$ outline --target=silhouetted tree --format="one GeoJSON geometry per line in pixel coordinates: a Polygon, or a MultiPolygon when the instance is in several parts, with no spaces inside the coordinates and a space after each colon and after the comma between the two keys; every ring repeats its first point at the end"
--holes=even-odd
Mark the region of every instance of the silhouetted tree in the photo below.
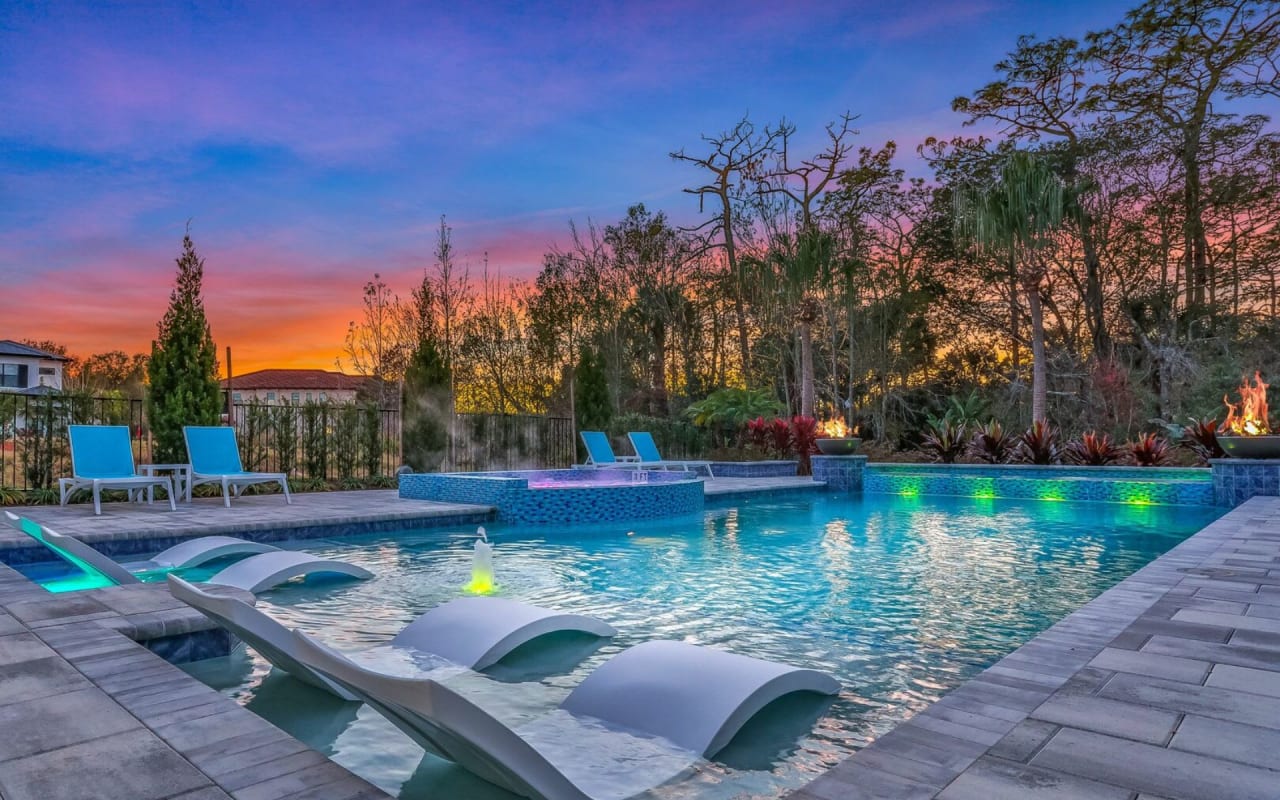
{"type": "Polygon", "coordinates": [[[151,355],[147,365],[149,388],[146,399],[146,407],[154,445],[152,456],[156,462],[183,462],[187,460],[182,430],[184,425],[213,425],[219,423],[221,403],[216,350],[204,309],[202,296],[203,260],[198,256],[188,232],[183,239],[183,253],[177,260],[177,277],[167,312],[158,324],[158,337],[152,343],[151,355]]]}

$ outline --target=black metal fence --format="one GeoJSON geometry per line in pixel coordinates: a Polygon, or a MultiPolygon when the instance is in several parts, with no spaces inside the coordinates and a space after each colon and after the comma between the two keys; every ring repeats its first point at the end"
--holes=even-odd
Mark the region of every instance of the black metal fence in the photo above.
{"type": "Polygon", "coordinates": [[[96,424],[127,425],[130,430],[135,459],[141,464],[150,460],[151,444],[144,421],[144,405],[141,400],[118,397],[94,397],[70,393],[37,395],[0,394],[0,485],[20,489],[48,489],[56,486],[56,478],[71,475],[70,451],[67,436],[67,426],[74,424],[96,424]]]}
{"type": "MultiPolygon", "coordinates": [[[[302,405],[234,404],[228,422],[235,428],[245,469],[287,473],[294,477],[324,480],[355,480],[394,475],[401,463],[401,420],[399,411],[364,405],[311,403],[302,405]]],[[[84,396],[70,393],[35,396],[0,393],[0,486],[26,490],[56,487],[56,478],[72,474],[66,426],[73,424],[108,424],[129,426],[137,463],[150,462],[152,444],[142,399],[84,396]]],[[[450,446],[443,470],[470,471],[564,467],[575,462],[575,443],[570,419],[524,415],[457,414],[450,430],[450,446]]]]}

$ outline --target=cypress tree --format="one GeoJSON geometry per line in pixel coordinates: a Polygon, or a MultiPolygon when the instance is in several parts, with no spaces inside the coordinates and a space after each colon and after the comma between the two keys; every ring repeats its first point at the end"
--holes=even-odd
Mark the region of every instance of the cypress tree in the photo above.
{"type": "Polygon", "coordinates": [[[146,367],[149,385],[146,399],[146,408],[154,445],[152,456],[156,462],[186,462],[187,458],[182,429],[184,425],[214,425],[219,422],[222,403],[215,346],[205,314],[202,297],[203,260],[196,253],[190,236],[186,233],[183,240],[183,254],[176,260],[177,276],[168,309],[158,325],[158,337],[152,343],[151,355],[146,367]]]}
{"type": "Polygon", "coordinates": [[[613,415],[613,411],[608,388],[608,380],[602,361],[592,349],[585,347],[581,350],[575,374],[575,413],[578,430],[605,430],[613,415]]]}
{"type": "Polygon", "coordinates": [[[413,353],[406,368],[403,386],[403,399],[402,451],[404,461],[417,472],[438,471],[448,449],[448,421],[452,406],[450,399],[450,370],[434,340],[424,337],[413,353]]]}

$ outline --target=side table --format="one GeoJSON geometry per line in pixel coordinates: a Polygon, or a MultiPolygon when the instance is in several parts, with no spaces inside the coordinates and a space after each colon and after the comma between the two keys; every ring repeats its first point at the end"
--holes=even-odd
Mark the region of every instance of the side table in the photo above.
{"type": "Polygon", "coordinates": [[[138,466],[140,472],[149,476],[154,476],[160,473],[170,473],[175,484],[175,493],[178,499],[181,499],[188,503],[192,503],[191,464],[180,464],[170,463],[168,464],[142,464],[138,466]]]}

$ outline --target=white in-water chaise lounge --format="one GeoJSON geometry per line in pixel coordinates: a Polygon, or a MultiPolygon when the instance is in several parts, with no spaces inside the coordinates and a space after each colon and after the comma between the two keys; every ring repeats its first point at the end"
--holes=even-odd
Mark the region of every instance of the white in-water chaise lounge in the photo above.
{"type": "MultiPolygon", "coordinates": [[[[110,562],[134,574],[192,568],[210,561],[230,556],[259,554],[279,550],[274,546],[229,536],[206,536],[185,541],[164,550],[147,560],[135,562],[110,562]]],[[[6,511],[5,515],[9,523],[17,529],[39,539],[40,526],[36,523],[6,511]]],[[[83,543],[63,534],[59,542],[70,540],[81,548],[88,548],[83,543]]],[[[106,559],[95,550],[97,556],[106,559]]]]}
{"type": "MultiPolygon", "coordinates": [[[[250,546],[245,552],[254,553],[214,574],[206,583],[231,586],[255,593],[300,576],[329,573],[364,579],[372,577],[372,573],[358,566],[337,560],[318,558],[302,552],[285,550],[226,537],[206,537],[217,541],[209,543],[210,551],[218,554],[203,559],[197,552],[200,539],[178,545],[163,552],[145,565],[156,564],[156,568],[145,567],[138,572],[165,571],[175,568],[159,564],[161,556],[177,561],[184,553],[188,556],[182,566],[187,567],[236,552],[226,540],[250,546]]],[[[6,511],[5,516],[14,527],[38,541],[60,557],[85,571],[97,574],[116,584],[133,584],[142,582],[133,571],[72,536],[58,533],[29,519],[20,517],[6,511]]]]}
{"type": "Polygon", "coordinates": [[[279,483],[287,503],[292,502],[286,474],[244,471],[233,428],[222,426],[184,426],[183,431],[191,467],[190,487],[206,484],[220,485],[225,506],[230,508],[232,496],[239,497],[245,488],[256,484],[279,483]]]}
{"type": "Polygon", "coordinates": [[[168,503],[176,511],[174,485],[168,476],[145,476],[137,474],[128,426],[68,425],[68,431],[73,477],[59,478],[60,505],[66,505],[76,489],[87,488],[91,491],[95,514],[101,515],[101,490],[106,489],[122,489],[127,491],[131,501],[140,499],[144,490],[150,503],[154,487],[166,488],[168,503]]]}
{"type": "MultiPolygon", "coordinates": [[[[459,598],[425,612],[386,644],[368,650],[398,651],[389,655],[402,655],[427,671],[430,665],[445,669],[463,667],[480,671],[493,665],[518,647],[544,635],[564,631],[577,631],[608,638],[617,633],[612,626],[591,617],[554,611],[512,600],[488,597],[459,598]]],[[[345,700],[359,699],[306,665],[298,656],[296,641],[287,628],[254,607],[238,599],[210,593],[174,575],[167,576],[171,593],[238,637],[275,666],[305,682],[331,692],[345,700]]]]}
{"type": "Polygon", "coordinates": [[[513,729],[455,691],[432,679],[397,677],[366,668],[295,630],[296,654],[307,666],[373,707],[426,748],[452,760],[481,777],[516,794],[536,800],[621,800],[662,784],[723,748],[752,716],[774,700],[793,692],[838,693],[840,684],[826,674],[680,642],[652,641],[625,650],[595,670],[552,712],[513,729]]]}

